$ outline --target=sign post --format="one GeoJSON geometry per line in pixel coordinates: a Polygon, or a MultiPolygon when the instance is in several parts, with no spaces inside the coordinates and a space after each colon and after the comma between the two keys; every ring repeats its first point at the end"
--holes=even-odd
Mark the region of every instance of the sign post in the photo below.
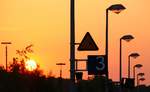
{"type": "Polygon", "coordinates": [[[75,4],[74,0],[71,0],[70,3],[70,77],[73,82],[75,81],[75,4]]]}

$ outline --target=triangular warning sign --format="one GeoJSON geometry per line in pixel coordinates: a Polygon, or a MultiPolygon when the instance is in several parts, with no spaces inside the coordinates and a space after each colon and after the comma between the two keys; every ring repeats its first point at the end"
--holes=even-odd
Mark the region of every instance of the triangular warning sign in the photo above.
{"type": "Polygon", "coordinates": [[[78,48],[79,51],[93,51],[98,50],[98,46],[97,46],[89,32],[87,32],[80,44],[78,48]]]}

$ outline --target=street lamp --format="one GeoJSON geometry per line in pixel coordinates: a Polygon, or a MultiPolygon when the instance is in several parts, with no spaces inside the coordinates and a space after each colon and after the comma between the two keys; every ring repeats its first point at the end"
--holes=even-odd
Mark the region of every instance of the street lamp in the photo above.
{"type": "Polygon", "coordinates": [[[121,4],[116,4],[112,5],[108,8],[106,9],[109,10],[117,14],[119,14],[121,11],[127,9],[121,4]]]}
{"type": "Polygon", "coordinates": [[[128,78],[130,78],[130,60],[131,62],[130,57],[137,59],[136,58],[140,56],[138,53],[131,53],[128,57],[128,78]]]}
{"type": "Polygon", "coordinates": [[[137,76],[137,86],[139,86],[139,84],[140,79],[143,80],[144,81],[146,79],[142,77],[146,74],[142,73],[138,73],[137,76]],[[141,78],[139,79],[139,76],[143,78],[141,78]]]}
{"type": "Polygon", "coordinates": [[[63,63],[56,63],[56,65],[60,66],[60,78],[62,78],[62,66],[67,64],[63,63]]]}
{"type": "Polygon", "coordinates": [[[144,66],[141,64],[136,64],[135,66],[134,64],[133,71],[133,77],[135,80],[135,68],[139,68],[138,69],[144,66]]]}
{"type": "MultiPolygon", "coordinates": [[[[114,13],[119,14],[123,10],[127,9],[122,4],[114,4],[114,5],[112,5],[106,9],[106,45],[105,45],[106,47],[105,47],[106,61],[107,61],[107,64],[108,64],[108,13],[110,11],[114,12],[114,13]]],[[[108,69],[107,69],[107,75],[106,76],[109,78],[109,76],[108,76],[108,69]]],[[[107,65],[108,66],[108,65],[107,65]]]]}
{"type": "Polygon", "coordinates": [[[120,38],[120,83],[122,79],[122,40],[124,40],[128,42],[132,40],[133,39],[135,38],[131,35],[124,35],[124,36],[120,38]]]}
{"type": "Polygon", "coordinates": [[[7,60],[8,54],[7,45],[9,44],[11,44],[11,42],[2,42],[0,43],[6,45],[5,47],[6,51],[6,72],[7,70],[7,60]]]}

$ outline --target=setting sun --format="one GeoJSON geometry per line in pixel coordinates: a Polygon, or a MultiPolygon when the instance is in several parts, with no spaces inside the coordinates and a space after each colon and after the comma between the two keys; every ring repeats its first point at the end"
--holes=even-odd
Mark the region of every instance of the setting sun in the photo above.
{"type": "Polygon", "coordinates": [[[30,71],[32,71],[36,69],[37,67],[37,63],[33,60],[28,60],[25,64],[26,69],[30,71]]]}

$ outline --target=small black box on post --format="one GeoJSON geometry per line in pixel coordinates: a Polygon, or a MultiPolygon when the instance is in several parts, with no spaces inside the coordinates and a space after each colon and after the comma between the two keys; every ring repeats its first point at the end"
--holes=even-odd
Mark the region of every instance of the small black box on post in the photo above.
{"type": "Polygon", "coordinates": [[[125,83],[125,87],[128,88],[134,88],[134,85],[135,81],[134,83],[135,79],[133,78],[127,78],[125,83]]]}
{"type": "Polygon", "coordinates": [[[76,72],[75,74],[76,76],[77,81],[78,80],[82,80],[83,72],[76,72]]]}

